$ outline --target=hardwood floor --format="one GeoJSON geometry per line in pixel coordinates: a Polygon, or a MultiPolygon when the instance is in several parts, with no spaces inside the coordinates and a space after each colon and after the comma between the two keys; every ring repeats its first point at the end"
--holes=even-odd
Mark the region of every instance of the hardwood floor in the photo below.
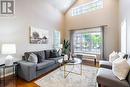
{"type": "MultiPolygon", "coordinates": [[[[34,83],[34,81],[37,81],[35,80],[39,79],[46,75],[47,74],[43,75],[42,76],[30,82],[25,81],[17,77],[11,76],[6,77],[5,80],[3,80],[1,79],[0,83],[0,87],[41,87],[34,83]]],[[[83,61],[83,65],[87,65],[95,67],[98,67],[99,65],[97,61],[96,66],[93,61],[88,60],[84,60],[86,61],[83,61]]],[[[47,75],[49,73],[48,71],[47,75]]]]}

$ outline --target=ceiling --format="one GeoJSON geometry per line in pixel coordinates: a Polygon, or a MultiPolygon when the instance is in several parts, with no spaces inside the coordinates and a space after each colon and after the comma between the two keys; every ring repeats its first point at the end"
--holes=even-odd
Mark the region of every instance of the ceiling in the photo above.
{"type": "Polygon", "coordinates": [[[48,0],[48,1],[51,5],[59,10],[63,13],[64,13],[78,0],[48,0]]]}

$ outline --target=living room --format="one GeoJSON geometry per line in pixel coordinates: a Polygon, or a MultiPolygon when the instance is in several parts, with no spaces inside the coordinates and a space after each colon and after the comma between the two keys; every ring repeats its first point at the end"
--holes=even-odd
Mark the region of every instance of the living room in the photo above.
{"type": "Polygon", "coordinates": [[[129,64],[130,64],[129,60],[130,46],[129,47],[130,40],[129,42],[130,13],[129,9],[130,1],[128,0],[0,0],[0,50],[0,87],[116,87],[114,86],[123,87],[130,87],[129,69],[130,71],[129,64]]]}

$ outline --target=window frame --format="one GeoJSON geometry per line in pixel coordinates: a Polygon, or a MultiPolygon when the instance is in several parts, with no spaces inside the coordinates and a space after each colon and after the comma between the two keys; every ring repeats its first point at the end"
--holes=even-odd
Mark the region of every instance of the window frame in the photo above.
{"type": "Polygon", "coordinates": [[[72,16],[75,16],[80,15],[85,13],[90,12],[103,8],[103,0],[94,0],[88,3],[83,4],[73,8],[72,11],[72,16]]]}
{"type": "MultiPolygon", "coordinates": [[[[79,33],[77,33],[76,32],[73,34],[73,51],[74,53],[87,53],[88,54],[89,53],[90,54],[91,53],[91,54],[101,54],[103,48],[102,46],[103,46],[103,35],[102,35],[102,31],[85,31],[85,32],[79,32],[79,33]],[[92,46],[90,47],[90,49],[86,48],[83,49],[83,46],[82,45],[83,45],[83,37],[82,36],[83,36],[83,33],[87,33],[92,35],[93,33],[99,33],[102,39],[100,46],[101,45],[99,49],[92,48],[92,46]],[[79,51],[75,51],[75,47],[77,47],[75,45],[79,44],[80,48],[79,48],[80,50],[79,51]],[[80,39],[82,39],[81,41],[81,43],[79,42],[78,44],[77,42],[74,41],[79,41],[77,39],[78,36],[80,39]],[[75,36],[75,34],[79,34],[79,36],[77,35],[77,37],[75,36]],[[89,50],[89,51],[86,51],[86,50],[89,50]],[[92,51],[92,50],[95,50],[95,51],[92,51]],[[82,35],[80,36],[80,35],[82,35]],[[91,51],[90,50],[91,49],[91,51]],[[97,50],[99,50],[97,51],[97,50]],[[76,38],[76,39],[75,39],[76,38]],[[82,47],[81,46],[82,46],[82,47]]],[[[91,40],[91,43],[92,43],[92,40],[91,40]]],[[[92,36],[91,36],[92,37],[92,36]]],[[[94,43],[93,43],[94,44],[94,43]]]]}

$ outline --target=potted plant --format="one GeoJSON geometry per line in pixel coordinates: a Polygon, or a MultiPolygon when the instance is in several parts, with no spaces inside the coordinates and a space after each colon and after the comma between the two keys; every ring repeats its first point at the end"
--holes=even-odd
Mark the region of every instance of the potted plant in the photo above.
{"type": "Polygon", "coordinates": [[[64,40],[63,43],[63,54],[67,54],[68,55],[70,51],[70,44],[69,40],[64,40]]]}

